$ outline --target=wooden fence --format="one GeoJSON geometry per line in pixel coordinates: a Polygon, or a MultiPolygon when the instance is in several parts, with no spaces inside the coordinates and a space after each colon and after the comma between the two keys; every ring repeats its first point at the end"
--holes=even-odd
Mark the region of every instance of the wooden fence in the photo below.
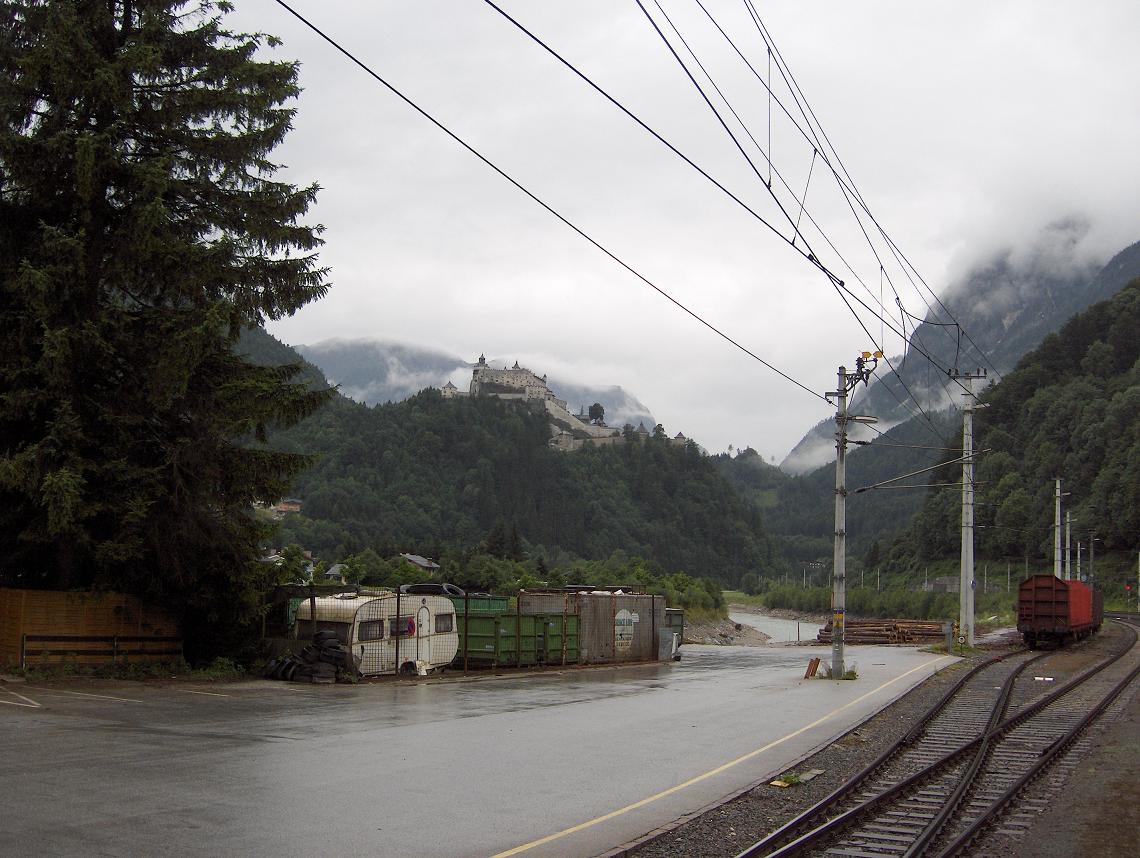
{"type": "Polygon", "coordinates": [[[168,611],[148,604],[133,596],[115,593],[57,592],[0,588],[0,665],[25,667],[58,664],[98,665],[113,661],[168,661],[182,655],[182,643],[176,618],[168,611]]]}

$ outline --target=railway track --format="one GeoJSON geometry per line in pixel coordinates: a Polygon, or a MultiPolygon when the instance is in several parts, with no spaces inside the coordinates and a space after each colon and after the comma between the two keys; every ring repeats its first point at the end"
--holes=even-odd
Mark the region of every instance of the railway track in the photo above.
{"type": "Polygon", "coordinates": [[[1077,742],[1084,731],[1137,676],[1137,631],[1128,625],[1127,644],[1056,690],[1024,677],[1026,669],[1045,656],[1024,651],[977,666],[948,691],[915,728],[843,787],[742,853],[737,858],[825,855],[837,858],[884,858],[957,855],[986,831],[1046,769],[1077,742]],[[1119,663],[1127,655],[1126,670],[1119,663]]]}

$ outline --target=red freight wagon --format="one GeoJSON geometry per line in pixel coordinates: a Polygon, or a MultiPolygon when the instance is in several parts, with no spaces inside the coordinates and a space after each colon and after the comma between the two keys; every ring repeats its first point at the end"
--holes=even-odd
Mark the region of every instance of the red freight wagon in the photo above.
{"type": "Polygon", "coordinates": [[[1037,575],[1024,580],[1019,587],[1017,630],[1023,634],[1027,646],[1034,647],[1039,641],[1050,640],[1060,644],[1084,638],[1100,627],[1102,614],[1100,595],[1085,584],[1077,581],[1066,581],[1050,575],[1037,575]]]}

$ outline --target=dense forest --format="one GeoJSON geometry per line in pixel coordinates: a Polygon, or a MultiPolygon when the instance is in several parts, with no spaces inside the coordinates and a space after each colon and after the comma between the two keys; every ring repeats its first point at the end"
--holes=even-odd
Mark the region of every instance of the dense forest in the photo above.
{"type": "MultiPolygon", "coordinates": [[[[776,560],[755,508],[739,496],[695,444],[676,445],[659,427],[649,438],[612,446],[591,446],[569,453],[550,449],[548,417],[521,404],[487,397],[446,399],[430,388],[403,402],[370,407],[339,397],[300,424],[273,434],[274,443],[283,450],[316,454],[315,463],[295,480],[294,493],[303,500],[303,513],[285,518],[279,530],[280,544],[297,543],[332,562],[370,549],[383,558],[405,551],[435,557],[488,545],[501,533],[519,546],[521,553],[550,567],[576,559],[604,560],[618,551],[645,559],[657,572],[710,576],[726,583],[737,583],[745,573],[774,569],[776,560]]],[[[295,352],[255,331],[241,345],[253,360],[283,364],[295,352]]]]}
{"type": "MultiPolygon", "coordinates": [[[[1096,544],[1096,575],[1111,597],[1126,578],[1135,579],[1137,536],[1140,531],[1140,280],[1134,280],[1120,293],[1078,315],[1021,360],[1015,370],[983,394],[976,422],[977,469],[976,540],[978,558],[1007,559],[1041,569],[1052,569],[1055,478],[1062,478],[1066,509],[1073,515],[1073,545],[1080,541],[1084,549],[1084,572],[1088,572],[1091,546],[1096,544]]],[[[960,490],[947,487],[931,494],[912,527],[892,544],[884,559],[888,568],[899,570],[956,555],[959,549],[960,490]]],[[[948,465],[934,482],[959,482],[958,465],[948,465]]]]}
{"type": "MultiPolygon", "coordinates": [[[[294,484],[305,510],[281,523],[278,540],[308,547],[330,562],[354,557],[390,557],[407,550],[439,558],[457,575],[482,580],[601,581],[599,562],[656,576],[678,573],[712,577],[726,585],[777,580],[813,563],[830,567],[832,506],[818,502],[834,478],[830,467],[793,479],[767,463],[752,449],[708,458],[694,444],[676,445],[660,429],[644,441],[564,453],[549,449],[547,417],[516,403],[487,398],[445,400],[433,389],[400,403],[367,408],[340,397],[304,422],[273,436],[283,450],[317,454],[315,464],[294,484]]],[[[1004,581],[1007,562],[1026,568],[1051,568],[1054,478],[1062,477],[1076,542],[1084,544],[1085,572],[1094,540],[1098,577],[1109,583],[1135,576],[1135,535],[1140,529],[1140,283],[1136,280],[1112,299],[1089,308],[1023,358],[1015,370],[983,393],[976,422],[978,495],[975,514],[978,563],[993,563],[1004,581]]],[[[907,527],[912,492],[855,492],[857,488],[925,466],[932,455],[954,460],[960,437],[957,412],[945,412],[925,427],[915,422],[894,428],[848,458],[848,534],[853,557],[848,570],[876,569],[892,587],[912,585],[916,575],[943,574],[959,553],[960,524],[959,465],[950,464],[918,481],[952,485],[928,494],[917,518],[907,527]]],[[[257,359],[279,364],[296,359],[295,353],[262,333],[249,350],[257,359]]],[[[323,384],[319,371],[306,369],[311,385],[323,384]]]]}
{"type": "MultiPolygon", "coordinates": [[[[846,480],[849,492],[846,508],[848,549],[852,554],[862,556],[877,542],[887,541],[904,530],[922,502],[920,491],[873,491],[858,493],[857,489],[938,463],[944,451],[962,443],[959,411],[929,411],[924,418],[901,423],[865,445],[851,445],[846,462],[846,480]]],[[[835,462],[803,475],[789,475],[770,464],[749,447],[734,455],[722,454],[712,457],[718,470],[740,494],[758,507],[778,553],[793,565],[816,562],[831,563],[834,527],[835,462]]]]}

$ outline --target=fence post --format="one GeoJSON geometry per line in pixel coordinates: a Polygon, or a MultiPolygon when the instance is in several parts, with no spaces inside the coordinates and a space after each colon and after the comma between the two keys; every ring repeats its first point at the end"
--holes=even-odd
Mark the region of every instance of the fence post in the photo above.
{"type": "MultiPolygon", "coordinates": [[[[658,656],[660,655],[660,646],[658,640],[656,625],[656,614],[655,605],[656,595],[651,593],[651,607],[652,627],[651,652],[656,649],[658,656]]],[[[652,660],[660,660],[656,658],[652,660]]]]}
{"type": "Polygon", "coordinates": [[[20,666],[22,670],[26,670],[26,649],[27,637],[26,633],[22,633],[21,636],[20,659],[20,666]]]}
{"type": "Polygon", "coordinates": [[[397,587],[396,598],[396,604],[395,619],[393,623],[395,630],[395,647],[394,670],[394,675],[398,676],[400,672],[400,642],[402,635],[403,626],[401,624],[401,616],[400,612],[401,604],[401,592],[397,587]]]}
{"type": "Polygon", "coordinates": [[[113,662],[117,662],[118,652],[118,648],[117,644],[118,636],[114,635],[112,638],[112,658],[113,662]]]}
{"type": "Polygon", "coordinates": [[[463,667],[465,676],[468,672],[468,658],[470,633],[469,608],[469,594],[465,591],[464,622],[464,658],[463,667]]]}

